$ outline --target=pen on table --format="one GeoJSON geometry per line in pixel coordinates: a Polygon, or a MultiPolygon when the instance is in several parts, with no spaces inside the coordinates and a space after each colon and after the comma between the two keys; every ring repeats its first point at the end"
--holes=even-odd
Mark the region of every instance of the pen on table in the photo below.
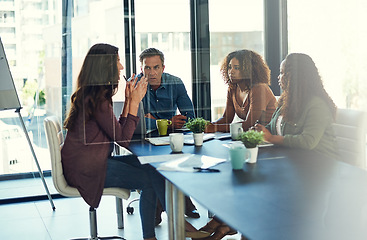
{"type": "Polygon", "coordinates": [[[185,121],[187,122],[188,121],[188,117],[187,116],[188,112],[186,112],[188,111],[184,112],[183,116],[187,117],[186,118],[185,121]]]}
{"type": "Polygon", "coordinates": [[[250,130],[255,130],[255,127],[258,123],[259,125],[259,120],[256,120],[254,125],[250,127],[250,130]]]}
{"type": "Polygon", "coordinates": [[[220,171],[219,169],[205,168],[197,167],[193,167],[194,170],[198,170],[198,172],[220,172],[220,171]]]}

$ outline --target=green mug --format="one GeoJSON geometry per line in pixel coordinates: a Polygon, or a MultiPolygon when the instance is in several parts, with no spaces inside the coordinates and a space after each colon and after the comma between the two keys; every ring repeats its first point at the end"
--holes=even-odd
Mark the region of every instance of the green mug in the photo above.
{"type": "Polygon", "coordinates": [[[229,153],[229,155],[233,171],[234,170],[242,170],[245,162],[249,159],[250,159],[251,154],[249,150],[241,143],[233,143],[230,148],[229,153]]]}
{"type": "Polygon", "coordinates": [[[167,135],[167,130],[169,125],[170,126],[172,123],[172,121],[167,119],[158,119],[157,121],[156,119],[156,124],[158,131],[159,135],[167,135]]]}

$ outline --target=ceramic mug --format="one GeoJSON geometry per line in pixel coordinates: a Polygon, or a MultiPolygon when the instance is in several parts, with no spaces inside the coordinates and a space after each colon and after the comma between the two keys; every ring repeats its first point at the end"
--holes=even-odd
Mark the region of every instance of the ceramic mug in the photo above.
{"type": "Polygon", "coordinates": [[[170,145],[172,152],[181,152],[184,144],[184,137],[183,133],[170,133],[169,135],[170,145]]]}
{"type": "Polygon", "coordinates": [[[242,124],[241,122],[237,122],[235,123],[231,123],[230,126],[230,133],[232,140],[237,140],[237,139],[242,132],[243,132],[242,124]]]}
{"type": "Polygon", "coordinates": [[[158,119],[157,121],[156,119],[156,124],[158,131],[159,135],[167,135],[167,130],[169,125],[170,126],[172,123],[172,121],[167,119],[158,119]]]}
{"type": "Polygon", "coordinates": [[[247,150],[245,146],[241,143],[236,143],[232,144],[229,151],[230,159],[233,171],[234,170],[241,170],[243,167],[245,162],[246,162],[250,159],[251,155],[250,151],[247,150]]]}

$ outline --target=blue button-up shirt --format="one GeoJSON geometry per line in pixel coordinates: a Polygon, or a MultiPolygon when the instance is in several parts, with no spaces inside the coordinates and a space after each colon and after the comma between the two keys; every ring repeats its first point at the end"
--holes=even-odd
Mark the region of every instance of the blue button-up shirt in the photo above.
{"type": "MultiPolygon", "coordinates": [[[[150,84],[148,84],[147,92],[143,100],[144,110],[145,114],[151,113],[150,114],[157,119],[170,119],[176,115],[177,107],[182,115],[186,115],[188,119],[195,117],[194,111],[193,104],[187,93],[187,91],[181,79],[177,77],[167,73],[162,73],[161,84],[157,90],[153,90],[150,84]]],[[[156,122],[154,119],[146,118],[147,129],[150,130],[156,129],[156,122]]],[[[139,81],[142,75],[140,73],[138,77],[139,81]]]]}

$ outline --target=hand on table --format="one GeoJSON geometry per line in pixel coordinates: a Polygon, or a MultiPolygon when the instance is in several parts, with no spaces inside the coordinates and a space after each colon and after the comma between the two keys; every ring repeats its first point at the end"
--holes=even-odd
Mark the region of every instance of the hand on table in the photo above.
{"type": "Polygon", "coordinates": [[[186,122],[187,117],[183,115],[176,115],[174,116],[170,119],[172,122],[171,128],[175,129],[179,129],[183,127],[186,122]]]}
{"type": "Polygon", "coordinates": [[[216,131],[216,127],[213,123],[209,123],[206,127],[204,132],[207,133],[215,133],[216,131]]]}
{"type": "Polygon", "coordinates": [[[264,134],[264,140],[267,142],[275,144],[283,144],[284,138],[283,136],[277,135],[272,135],[268,129],[264,126],[260,124],[255,124],[254,128],[255,128],[256,131],[262,131],[264,134]]]}

